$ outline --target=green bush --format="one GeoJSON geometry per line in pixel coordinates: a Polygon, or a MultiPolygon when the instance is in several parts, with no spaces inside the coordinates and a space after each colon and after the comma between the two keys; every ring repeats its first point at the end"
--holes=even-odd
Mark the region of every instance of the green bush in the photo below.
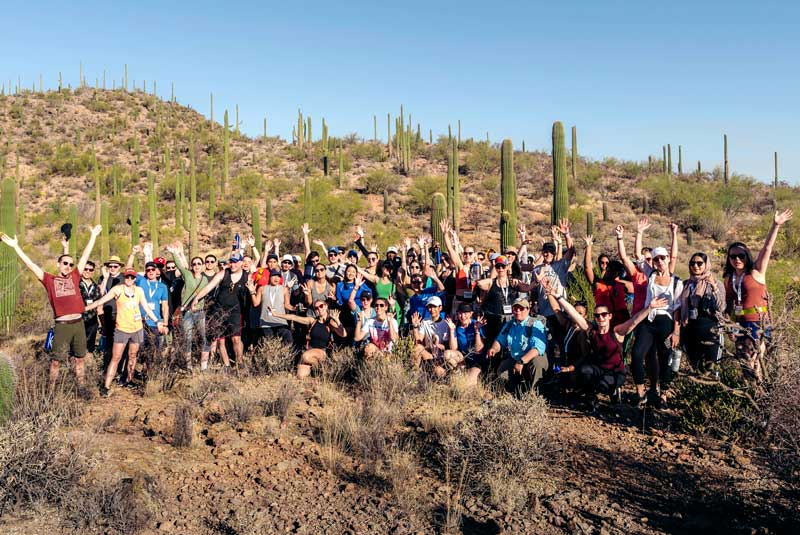
{"type": "Polygon", "coordinates": [[[472,176],[498,173],[500,160],[499,150],[485,142],[480,143],[475,143],[466,157],[465,162],[467,173],[472,176]]]}
{"type": "Polygon", "coordinates": [[[66,144],[58,147],[55,153],[49,163],[49,171],[54,174],[58,174],[68,176],[78,176],[86,174],[91,167],[93,162],[93,156],[89,151],[81,152],[71,145],[66,144]]]}
{"type": "Polygon", "coordinates": [[[411,213],[415,215],[426,213],[430,210],[431,199],[435,193],[445,193],[445,178],[433,176],[421,176],[414,178],[408,190],[409,197],[405,204],[406,209],[411,213]]]}
{"type": "MultiPolygon", "coordinates": [[[[332,179],[320,177],[311,180],[311,216],[308,222],[314,233],[327,242],[338,239],[348,241],[350,235],[344,236],[356,222],[357,216],[363,209],[363,202],[357,193],[349,191],[334,191],[334,185],[332,179]]],[[[285,248],[289,250],[301,245],[301,235],[300,228],[304,221],[303,185],[297,189],[298,201],[284,206],[275,217],[275,222],[279,226],[278,233],[284,236],[285,248]]]]}
{"type": "Polygon", "coordinates": [[[355,144],[350,147],[350,153],[352,157],[357,160],[361,159],[365,159],[377,162],[383,162],[387,160],[385,146],[381,144],[371,143],[358,143],[360,144],[355,144]]]}
{"type": "Polygon", "coordinates": [[[398,182],[402,179],[398,176],[385,169],[374,169],[367,174],[364,179],[364,192],[370,194],[381,194],[386,190],[392,192],[397,191],[398,182]]]}
{"type": "MultiPolygon", "coordinates": [[[[583,189],[593,189],[598,186],[605,172],[605,170],[602,165],[596,162],[591,162],[584,165],[579,165],[577,170],[576,179],[580,188],[583,189]]],[[[571,191],[577,188],[570,188],[571,191]]]]}

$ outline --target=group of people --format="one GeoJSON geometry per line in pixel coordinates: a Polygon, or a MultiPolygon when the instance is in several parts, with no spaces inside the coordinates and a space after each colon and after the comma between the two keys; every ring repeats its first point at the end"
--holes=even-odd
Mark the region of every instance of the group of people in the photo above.
{"type": "Polygon", "coordinates": [[[671,246],[643,247],[649,221],[643,217],[636,226],[633,259],[626,252],[624,226],[615,227],[616,255],[601,253],[593,264],[593,236],[586,236],[582,270],[577,266],[575,245],[567,219],[552,227],[550,239],[534,248],[524,226],[518,229],[519,244],[496,251],[462,243],[456,230],[441,222],[442,244],[424,236],[387,249],[384,254],[364,244],[364,228],[356,227],[351,247],[327,246],[320,240],[311,241],[308,224],[302,225],[303,257],[280,252],[281,240],[268,240],[260,252],[252,235],[242,242],[237,235],[228,254],[187,257],[180,243],[167,245],[162,258],[149,242],[133,247],[125,264],[115,255],[101,263],[102,276],[95,280],[97,264],[89,260],[101,227],[92,227],[89,241],[76,265],[65,239],[56,274],[47,273],[27,256],[14,237],[1,236],[45,287],[55,318],[50,365],[50,379],[55,382],[61,365],[73,357],[78,384],[85,386],[84,357],[96,350],[104,355],[101,396],[108,396],[115,381],[134,388],[146,379],[147,362],[168,350],[187,368],[231,367],[267,338],[298,348],[297,377],[309,377],[337,347],[352,347],[363,359],[390,358],[400,336],[414,340],[409,363],[439,378],[455,372],[464,373],[471,385],[484,377],[501,378],[511,392],[537,387],[545,377],[583,394],[592,406],[601,392],[620,403],[629,357],[637,405],[661,406],[668,401],[670,385],[680,365],[681,349],[697,373],[713,372],[719,363],[723,339],[719,326],[726,316],[741,328],[735,338],[736,352],[755,381],[761,381],[760,350],[770,334],[765,274],[779,229],[793,214],[787,211],[776,213],[765,243],[755,259],[747,246],[739,241],[729,245],[721,276],[715,276],[708,254],[697,252],[688,257],[689,279],[682,280],[674,274],[678,259],[678,226],[670,224],[671,246]],[[594,309],[584,300],[569,301],[566,289],[581,270],[592,289],[594,309]],[[144,272],[133,267],[141,254],[144,272]]]}

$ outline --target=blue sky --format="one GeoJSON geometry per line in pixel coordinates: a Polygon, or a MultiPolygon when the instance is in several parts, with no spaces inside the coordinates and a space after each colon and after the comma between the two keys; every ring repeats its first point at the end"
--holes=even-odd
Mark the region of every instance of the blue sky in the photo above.
{"type": "Polygon", "coordinates": [[[779,151],[781,177],[796,185],[800,176],[800,61],[800,5],[796,2],[575,1],[571,2],[330,2],[140,2],[114,6],[109,2],[16,3],[6,6],[0,79],[21,79],[26,87],[43,75],[46,86],[56,85],[59,70],[75,86],[81,60],[89,84],[106,69],[118,81],[127,62],[130,80],[157,80],[159,92],[167,98],[173,80],[178,100],[207,115],[211,90],[215,96],[215,119],[238,104],[244,132],[259,134],[266,115],[270,134],[289,138],[298,107],[312,116],[317,134],[324,115],[333,135],[355,132],[371,139],[373,113],[379,116],[379,135],[385,139],[386,112],[397,113],[401,102],[426,132],[446,133],[448,124],[461,120],[463,137],[511,139],[518,145],[549,150],[552,121],[578,126],[579,152],[592,158],[613,157],[640,160],[659,153],[663,144],[682,145],[687,169],[699,159],[706,170],[722,163],[722,133],[728,133],[732,170],[771,181],[773,151],[779,151]]]}

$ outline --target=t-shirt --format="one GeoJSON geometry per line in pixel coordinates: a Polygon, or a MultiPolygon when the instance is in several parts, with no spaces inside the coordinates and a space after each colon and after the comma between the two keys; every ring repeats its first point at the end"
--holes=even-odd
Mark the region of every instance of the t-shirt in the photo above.
{"type": "Polygon", "coordinates": [[[425,320],[420,324],[419,331],[425,336],[424,344],[427,349],[432,350],[436,355],[440,350],[435,348],[435,343],[444,344],[446,348],[449,340],[449,328],[447,322],[443,320],[436,321],[430,320],[425,320]]]}
{"type": "MultiPolygon", "coordinates": [[[[459,351],[465,355],[474,350],[476,334],[475,329],[476,320],[472,319],[467,327],[463,327],[459,324],[456,326],[455,335],[459,351]]],[[[481,337],[485,336],[481,327],[481,337]]]]}
{"type": "Polygon", "coordinates": [[[65,278],[59,275],[55,276],[49,273],[45,273],[41,282],[44,286],[47,292],[49,301],[53,310],[55,318],[75,314],[82,314],[86,311],[79,287],[80,281],[80,276],[77,270],[73,269],[65,278]]]}
{"type": "Polygon", "coordinates": [[[117,285],[110,290],[116,297],[117,304],[116,323],[116,330],[126,333],[136,333],[142,329],[142,310],[138,303],[144,294],[140,287],[135,286],[131,289],[124,285],[117,285]]]}
{"type": "Polygon", "coordinates": [[[428,287],[430,288],[425,288],[418,294],[414,295],[409,299],[408,304],[407,320],[410,321],[415,311],[424,319],[430,318],[430,315],[426,307],[428,300],[433,296],[439,293],[438,288],[434,287],[428,287]]]}
{"type": "MultiPolygon", "coordinates": [[[[544,264],[537,267],[537,270],[543,270],[544,276],[548,281],[551,287],[556,291],[556,295],[564,295],[564,289],[567,283],[568,271],[570,263],[564,259],[555,261],[548,265],[544,264]]],[[[546,317],[554,314],[542,285],[538,285],[538,313],[546,317]]]]}
{"type": "Polygon", "coordinates": [[[398,322],[392,317],[388,317],[383,321],[373,318],[366,321],[365,328],[368,334],[368,341],[378,347],[379,349],[388,351],[392,350],[393,346],[391,338],[391,329],[398,333],[398,322]]]}
{"type": "MultiPolygon", "coordinates": [[[[168,302],[169,293],[166,285],[158,280],[150,280],[141,275],[137,275],[136,284],[143,291],[148,307],[161,322],[163,319],[161,312],[161,302],[168,302]]],[[[146,314],[142,307],[141,314],[149,327],[156,327],[156,325],[146,314]]]]}

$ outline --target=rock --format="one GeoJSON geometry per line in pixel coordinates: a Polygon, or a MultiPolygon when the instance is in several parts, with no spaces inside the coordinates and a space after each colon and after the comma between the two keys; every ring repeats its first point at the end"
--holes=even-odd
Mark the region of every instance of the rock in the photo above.
{"type": "Polygon", "coordinates": [[[174,530],[175,528],[174,523],[170,521],[166,521],[161,523],[158,525],[158,530],[162,532],[170,532],[174,530]]]}

